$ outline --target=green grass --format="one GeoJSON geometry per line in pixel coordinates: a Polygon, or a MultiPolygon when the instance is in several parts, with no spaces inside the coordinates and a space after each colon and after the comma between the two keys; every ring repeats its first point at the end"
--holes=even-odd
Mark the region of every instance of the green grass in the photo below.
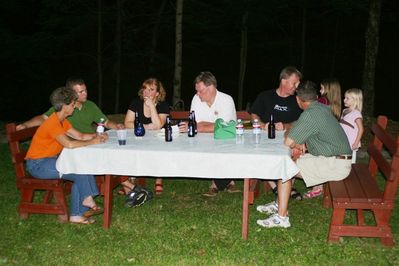
{"type": "MultiPolygon", "coordinates": [[[[249,235],[247,241],[241,240],[242,194],[220,193],[217,197],[209,199],[204,198],[199,195],[209,187],[209,181],[190,179],[164,179],[164,194],[139,207],[127,209],[123,207],[123,197],[117,195],[115,189],[112,225],[108,231],[102,228],[103,217],[98,216],[96,225],[75,225],[58,223],[55,216],[45,215],[32,215],[26,220],[20,220],[16,210],[19,198],[15,185],[14,171],[11,164],[7,144],[0,144],[0,203],[0,212],[0,265],[155,265],[362,265],[399,265],[399,247],[384,248],[377,239],[361,238],[344,238],[343,243],[329,245],[326,241],[331,210],[322,208],[321,198],[301,201],[291,201],[289,208],[292,227],[288,229],[264,229],[256,225],[256,220],[265,217],[255,211],[255,206],[274,199],[271,194],[261,196],[250,209],[249,235]]],[[[397,202],[391,222],[395,237],[395,242],[399,242],[398,236],[399,214],[397,202]]],[[[294,186],[304,193],[306,189],[301,181],[297,181],[294,186]]],[[[148,186],[153,189],[154,179],[148,179],[148,186]]],[[[242,181],[238,181],[238,185],[242,187],[242,181]]],[[[102,203],[101,197],[98,201],[102,203]]]]}

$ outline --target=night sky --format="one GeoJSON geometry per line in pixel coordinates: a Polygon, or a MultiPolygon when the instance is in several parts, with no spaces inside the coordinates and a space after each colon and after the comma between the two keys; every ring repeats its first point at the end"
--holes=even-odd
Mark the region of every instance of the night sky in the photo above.
{"type": "MultiPolygon", "coordinates": [[[[247,67],[244,85],[244,106],[254,101],[257,94],[263,90],[277,88],[278,76],[282,68],[288,65],[297,66],[304,74],[305,78],[319,83],[324,78],[335,77],[340,80],[343,91],[352,87],[361,88],[364,61],[365,31],[368,19],[368,1],[324,0],[317,1],[265,0],[184,0],[183,21],[183,48],[182,97],[187,109],[194,93],[193,80],[200,71],[212,71],[218,80],[218,89],[231,95],[237,102],[241,28],[242,15],[248,10],[248,34],[247,67]],[[306,25],[304,48],[301,44],[304,25],[306,25]]],[[[98,102],[97,44],[98,14],[97,1],[65,0],[2,0],[0,22],[0,53],[2,68],[2,91],[0,101],[0,121],[25,120],[46,111],[50,105],[48,98],[52,90],[65,84],[66,77],[77,75],[83,77],[88,85],[89,99],[98,102]]],[[[164,9],[160,12],[162,0],[122,1],[121,16],[122,20],[121,43],[122,54],[121,63],[121,90],[117,112],[125,113],[129,103],[136,95],[141,82],[149,77],[158,77],[164,84],[168,93],[167,98],[171,104],[173,85],[175,37],[175,1],[164,0],[164,9]],[[151,53],[153,36],[158,41],[153,54],[151,53]],[[153,35],[155,24],[159,18],[158,34],[153,35]]],[[[383,0],[380,27],[380,44],[377,65],[375,89],[376,94],[375,115],[384,114],[399,122],[396,93],[397,85],[395,81],[398,58],[397,45],[399,2],[394,0],[383,0]]],[[[116,0],[102,0],[102,30],[103,100],[102,108],[105,113],[115,113],[116,58],[116,45],[115,40],[117,11],[116,0]]]]}

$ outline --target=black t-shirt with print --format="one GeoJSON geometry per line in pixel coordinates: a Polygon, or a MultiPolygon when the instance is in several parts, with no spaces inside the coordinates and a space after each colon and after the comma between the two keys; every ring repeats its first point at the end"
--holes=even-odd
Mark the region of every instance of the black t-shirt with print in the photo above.
{"type": "Polygon", "coordinates": [[[260,93],[251,107],[250,112],[251,113],[258,115],[263,123],[267,123],[270,119],[270,115],[273,114],[274,121],[277,122],[290,123],[297,120],[302,111],[299,107],[297,103],[295,95],[290,96],[286,97],[281,97],[277,94],[276,90],[268,90],[260,93]]]}

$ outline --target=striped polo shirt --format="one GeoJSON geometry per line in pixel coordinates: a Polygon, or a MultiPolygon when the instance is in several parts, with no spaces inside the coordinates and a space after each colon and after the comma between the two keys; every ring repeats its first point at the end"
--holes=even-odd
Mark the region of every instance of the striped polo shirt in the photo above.
{"type": "Polygon", "coordinates": [[[306,144],[309,153],[316,156],[324,156],[329,157],[337,155],[351,155],[352,151],[345,133],[337,120],[333,115],[329,106],[323,105],[314,100],[302,113],[289,132],[288,137],[294,140],[298,144],[306,144]]]}

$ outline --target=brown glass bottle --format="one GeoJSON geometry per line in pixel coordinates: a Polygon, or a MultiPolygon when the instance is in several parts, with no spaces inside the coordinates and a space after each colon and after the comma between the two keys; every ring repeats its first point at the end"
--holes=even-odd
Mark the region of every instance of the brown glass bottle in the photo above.
{"type": "Polygon", "coordinates": [[[270,118],[270,120],[268,126],[268,138],[271,139],[275,139],[275,124],[273,119],[273,115],[271,113],[270,118]]]}

